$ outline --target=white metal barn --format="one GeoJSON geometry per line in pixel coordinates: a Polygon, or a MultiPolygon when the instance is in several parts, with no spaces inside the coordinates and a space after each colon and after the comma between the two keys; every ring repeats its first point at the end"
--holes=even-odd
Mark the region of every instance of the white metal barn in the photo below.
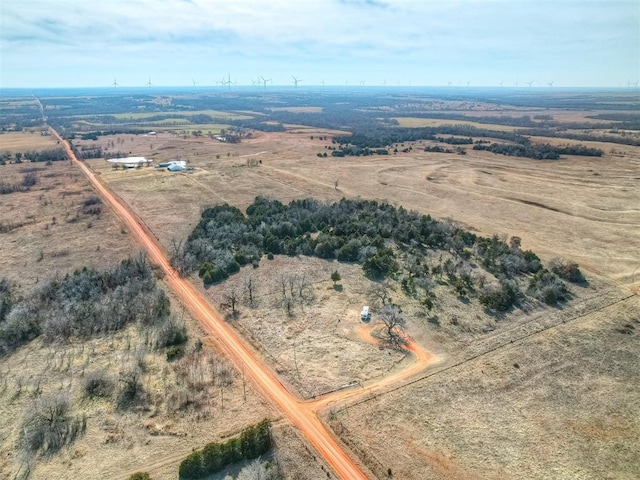
{"type": "Polygon", "coordinates": [[[116,164],[120,164],[128,168],[133,168],[149,164],[153,161],[148,159],[144,157],[125,157],[123,158],[117,158],[107,159],[108,162],[116,164]]]}

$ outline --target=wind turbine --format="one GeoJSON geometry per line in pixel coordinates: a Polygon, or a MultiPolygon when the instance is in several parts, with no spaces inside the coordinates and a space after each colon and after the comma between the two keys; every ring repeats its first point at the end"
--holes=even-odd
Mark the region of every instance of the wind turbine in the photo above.
{"type": "Polygon", "coordinates": [[[272,79],[265,79],[264,77],[260,76],[258,82],[256,83],[261,84],[262,84],[265,90],[268,83],[272,83],[272,79]]]}
{"type": "Polygon", "coordinates": [[[466,84],[467,87],[471,86],[470,85],[470,81],[467,81],[466,84]]]}
{"type": "Polygon", "coordinates": [[[360,86],[364,86],[366,81],[365,80],[361,80],[360,82],[359,80],[360,86]]]}
{"type": "Polygon", "coordinates": [[[553,87],[554,81],[550,81],[552,82],[548,82],[548,87],[553,87]]]}
{"type": "Polygon", "coordinates": [[[451,86],[452,85],[452,81],[450,80],[447,81],[447,86],[451,86]]]}
{"type": "Polygon", "coordinates": [[[292,75],[293,83],[294,84],[296,89],[297,89],[299,81],[300,82],[302,82],[302,80],[292,75]]]}
{"type": "Polygon", "coordinates": [[[149,86],[149,89],[152,85],[151,81],[151,77],[149,77],[149,79],[147,83],[146,84],[148,88],[149,86]]]}
{"type": "Polygon", "coordinates": [[[321,82],[321,84],[324,88],[325,84],[325,82],[324,78],[321,82]]]}
{"type": "Polygon", "coordinates": [[[194,87],[197,85],[197,81],[196,83],[195,79],[192,78],[192,82],[194,87]]]}
{"type": "Polygon", "coordinates": [[[113,87],[116,88],[119,86],[119,85],[116,80],[116,77],[114,77],[114,82],[112,84],[113,87]]]}
{"type": "Polygon", "coordinates": [[[528,82],[524,82],[529,85],[528,86],[530,89],[531,87],[534,82],[535,81],[530,81],[528,82]]]}
{"type": "Polygon", "coordinates": [[[501,86],[499,87],[503,87],[503,81],[500,81],[499,85],[501,86]]]}
{"type": "Polygon", "coordinates": [[[228,77],[226,80],[223,76],[223,79],[221,83],[224,87],[225,85],[229,88],[227,89],[230,90],[231,85],[236,85],[236,82],[232,82],[230,78],[230,73],[228,73],[228,77]]]}

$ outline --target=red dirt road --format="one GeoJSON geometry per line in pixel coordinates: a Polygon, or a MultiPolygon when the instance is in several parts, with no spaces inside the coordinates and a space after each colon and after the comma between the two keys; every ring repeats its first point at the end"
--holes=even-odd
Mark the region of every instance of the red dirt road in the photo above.
{"type": "Polygon", "coordinates": [[[246,373],[266,396],[285,414],[315,448],[341,479],[366,479],[367,477],[355,463],[342,449],[316,416],[313,409],[298,400],[286,390],[271,370],[265,366],[243,342],[233,329],[229,327],[219,315],[189,282],[180,278],[171,266],[165,254],[155,240],[141,225],[134,214],[107,189],[84,163],[78,161],[67,142],[62,139],[54,129],[50,128],[52,135],[58,139],[69,157],[83,172],[100,195],[115,211],[145,249],[151,261],[160,266],[165,274],[165,281],[204,328],[217,339],[218,344],[237,367],[243,367],[246,373]]]}

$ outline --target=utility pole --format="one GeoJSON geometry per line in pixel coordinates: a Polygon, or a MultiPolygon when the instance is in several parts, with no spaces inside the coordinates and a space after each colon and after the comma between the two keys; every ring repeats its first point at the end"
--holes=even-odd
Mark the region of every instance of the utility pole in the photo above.
{"type": "Polygon", "coordinates": [[[294,363],[298,379],[299,380],[300,380],[300,376],[297,362],[296,349],[296,344],[294,341],[293,345],[294,357],[294,363]]]}
{"type": "Polygon", "coordinates": [[[246,387],[245,378],[245,374],[244,361],[242,364],[242,373],[243,389],[243,393],[244,403],[246,403],[246,387]]]}

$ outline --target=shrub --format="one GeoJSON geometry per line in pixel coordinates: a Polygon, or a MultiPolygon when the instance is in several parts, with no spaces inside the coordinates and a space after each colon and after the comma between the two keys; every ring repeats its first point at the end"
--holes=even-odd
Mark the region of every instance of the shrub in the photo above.
{"type": "Polygon", "coordinates": [[[180,345],[178,346],[173,346],[167,349],[166,355],[167,361],[172,361],[177,359],[183,356],[185,352],[184,346],[180,345]]]}
{"type": "Polygon", "coordinates": [[[479,300],[482,305],[492,310],[501,311],[506,311],[518,302],[521,294],[517,285],[514,281],[506,280],[501,280],[499,287],[486,287],[480,294],[479,300]]]}
{"type": "Polygon", "coordinates": [[[39,453],[43,455],[52,455],[65,446],[70,444],[86,432],[86,416],[73,418],[69,414],[69,404],[68,397],[62,393],[55,396],[42,398],[37,401],[34,409],[29,411],[25,416],[20,429],[20,433],[23,446],[29,453],[39,453]]]}
{"type": "MultiPolygon", "coordinates": [[[[207,285],[226,279],[228,276],[228,274],[214,263],[210,262],[206,262],[199,270],[199,275],[202,279],[204,284],[207,285]]],[[[238,266],[237,262],[234,263],[238,266]]]]}
{"type": "Polygon", "coordinates": [[[117,407],[121,409],[127,408],[140,400],[144,392],[142,382],[141,384],[142,371],[138,368],[134,367],[120,372],[120,377],[119,382],[120,384],[116,402],[117,407]]]}
{"type": "Polygon", "coordinates": [[[550,267],[551,271],[563,279],[569,281],[573,283],[585,283],[586,280],[576,263],[565,262],[560,259],[553,259],[550,263],[550,267]]]}
{"type": "Polygon", "coordinates": [[[563,301],[567,298],[568,292],[565,284],[553,273],[545,269],[540,271],[531,278],[527,293],[537,299],[551,305],[563,301]]]}
{"type": "Polygon", "coordinates": [[[149,473],[145,472],[137,472],[128,477],[128,480],[151,480],[151,477],[149,473]]]}
{"type": "Polygon", "coordinates": [[[156,348],[162,348],[185,344],[187,342],[188,338],[186,327],[184,324],[179,325],[174,317],[169,317],[166,321],[158,330],[156,337],[156,348]]]}
{"type": "Polygon", "coordinates": [[[108,397],[112,394],[114,387],[113,381],[108,376],[105,371],[101,370],[89,373],[86,377],[83,387],[84,395],[89,398],[102,397],[108,397]]]}

